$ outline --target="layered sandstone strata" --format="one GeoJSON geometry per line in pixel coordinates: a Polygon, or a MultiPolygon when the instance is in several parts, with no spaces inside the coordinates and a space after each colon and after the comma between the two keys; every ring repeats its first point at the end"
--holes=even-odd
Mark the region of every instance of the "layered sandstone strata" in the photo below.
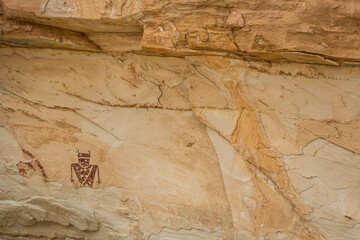
{"type": "Polygon", "coordinates": [[[16,0],[1,0],[0,5],[0,209],[0,239],[268,239],[358,239],[360,232],[360,65],[359,4],[353,1],[206,1],[154,1],[16,0]]]}

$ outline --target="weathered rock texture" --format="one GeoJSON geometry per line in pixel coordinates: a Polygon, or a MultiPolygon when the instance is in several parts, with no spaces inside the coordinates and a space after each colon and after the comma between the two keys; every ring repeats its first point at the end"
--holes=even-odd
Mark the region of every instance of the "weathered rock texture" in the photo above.
{"type": "Polygon", "coordinates": [[[131,0],[0,0],[0,239],[237,239],[241,240],[262,239],[335,239],[358,240],[360,235],[360,5],[358,1],[314,0],[292,1],[243,0],[215,1],[191,0],[187,1],[131,0]],[[78,152],[91,153],[90,162],[94,172],[77,172],[78,152]],[[85,186],[80,178],[92,179],[91,186],[85,186]]]}

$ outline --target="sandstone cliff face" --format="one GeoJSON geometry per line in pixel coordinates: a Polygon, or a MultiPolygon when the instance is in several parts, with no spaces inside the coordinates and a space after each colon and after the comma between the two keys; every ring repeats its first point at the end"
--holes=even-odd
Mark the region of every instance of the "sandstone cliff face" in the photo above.
{"type": "Polygon", "coordinates": [[[107,1],[59,0],[1,0],[0,8],[0,239],[267,239],[358,239],[360,235],[360,65],[359,4],[355,1],[216,1],[161,1],[111,0],[107,1]]]}

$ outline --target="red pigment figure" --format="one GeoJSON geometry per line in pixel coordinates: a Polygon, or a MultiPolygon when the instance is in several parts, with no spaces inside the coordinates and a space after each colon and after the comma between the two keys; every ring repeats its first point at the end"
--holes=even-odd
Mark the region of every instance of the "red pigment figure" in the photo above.
{"type": "Polygon", "coordinates": [[[93,187],[93,183],[97,172],[98,179],[97,183],[99,184],[101,183],[99,175],[99,169],[97,165],[90,165],[90,150],[89,153],[81,153],[77,150],[78,159],[78,163],[72,163],[71,166],[71,182],[74,183],[73,174],[73,169],[81,186],[86,186],[93,187]]]}

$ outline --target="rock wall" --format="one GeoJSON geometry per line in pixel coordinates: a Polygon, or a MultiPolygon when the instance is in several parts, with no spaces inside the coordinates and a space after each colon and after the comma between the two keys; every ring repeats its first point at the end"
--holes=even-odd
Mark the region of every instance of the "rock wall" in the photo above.
{"type": "Polygon", "coordinates": [[[237,239],[241,240],[262,239],[336,239],[357,240],[360,235],[360,112],[359,4],[354,1],[237,1],[154,1],[111,0],[107,1],[59,0],[1,0],[0,8],[0,239],[237,239]]]}

